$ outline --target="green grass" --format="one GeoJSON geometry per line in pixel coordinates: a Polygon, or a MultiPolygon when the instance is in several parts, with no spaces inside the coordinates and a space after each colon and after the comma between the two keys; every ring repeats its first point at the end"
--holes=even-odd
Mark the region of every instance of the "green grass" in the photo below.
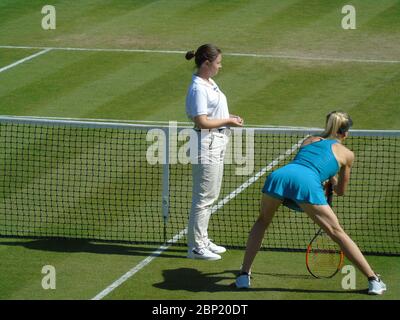
{"type": "MultiPolygon", "coordinates": [[[[372,299],[365,295],[366,284],[365,279],[357,273],[356,289],[351,292],[342,289],[341,284],[343,275],[339,274],[330,280],[317,280],[308,274],[304,262],[305,258],[303,253],[285,253],[261,252],[256,258],[253,268],[252,289],[247,291],[236,290],[232,285],[237,274],[238,265],[243,257],[243,251],[229,251],[223,259],[212,264],[204,261],[187,261],[187,259],[177,259],[171,260],[167,258],[154,261],[153,269],[143,269],[142,279],[137,278],[125,283],[120,290],[110,294],[109,299],[125,299],[124,295],[129,292],[137,299],[195,299],[208,300],[219,299],[240,300],[250,299],[254,300],[297,299],[307,300],[318,299],[372,299]],[[158,270],[157,276],[150,276],[153,270],[158,270]]],[[[394,276],[388,282],[396,283],[399,275],[393,272],[400,262],[398,258],[392,258],[389,270],[384,270],[394,276]]],[[[371,257],[369,262],[381,270],[386,269],[384,265],[387,259],[379,257],[371,257]]],[[[398,289],[393,287],[393,293],[384,297],[388,299],[398,299],[398,289]]]]}
{"type": "MultiPolygon", "coordinates": [[[[45,1],[36,1],[29,5],[21,1],[15,4],[3,3],[0,37],[2,44],[14,45],[170,49],[186,50],[208,40],[218,44],[224,52],[250,52],[315,57],[390,59],[397,59],[400,49],[397,41],[391,41],[400,19],[391,13],[399,6],[398,1],[356,1],[358,28],[349,32],[340,28],[342,1],[330,1],[328,5],[319,1],[286,1],[278,3],[261,1],[244,2],[240,1],[200,1],[195,4],[184,1],[142,1],[132,2],[86,1],[73,5],[60,1],[54,3],[58,11],[58,28],[52,31],[43,31],[40,26],[40,9],[45,1]],[[196,27],[200,22],[205,25],[213,25],[213,29],[196,27]]],[[[81,117],[86,116],[170,120],[170,113],[176,114],[176,120],[186,120],[184,113],[180,112],[192,68],[180,55],[62,52],[57,50],[2,75],[0,111],[4,113],[12,101],[14,114],[81,117]],[[21,94],[30,91],[30,95],[21,94]]],[[[331,109],[343,109],[354,115],[356,128],[399,128],[399,117],[390,117],[397,109],[397,97],[395,89],[399,81],[399,64],[375,64],[236,57],[225,57],[223,70],[216,80],[228,96],[232,112],[240,113],[247,123],[262,124],[321,126],[321,116],[331,109]]]]}
{"type": "MultiPolygon", "coordinates": [[[[238,266],[243,256],[243,251],[231,250],[225,254],[223,260],[211,262],[189,260],[185,258],[186,250],[181,247],[172,247],[109,295],[105,299],[138,300],[142,299],[161,300],[165,299],[180,300],[194,299],[199,300],[263,300],[292,299],[311,300],[315,299],[356,300],[377,300],[383,297],[372,297],[365,294],[367,284],[363,276],[357,271],[355,289],[343,290],[341,284],[344,274],[340,273],[330,280],[318,280],[309,275],[305,266],[303,253],[260,252],[253,266],[252,289],[243,291],[235,289],[232,285],[237,273],[238,266]]],[[[1,273],[6,276],[2,279],[1,299],[90,299],[151,253],[155,248],[148,246],[138,246],[77,241],[20,240],[0,239],[0,251],[2,258],[1,273]],[[40,286],[43,276],[41,272],[43,265],[53,265],[56,269],[56,290],[45,290],[40,286]],[[16,265],[26,266],[16,269],[16,265]]],[[[400,292],[396,284],[400,279],[397,271],[400,266],[400,258],[367,257],[371,264],[385,276],[385,280],[389,285],[389,290],[383,299],[398,299],[400,292]]]]}
{"type": "MultiPolygon", "coordinates": [[[[48,1],[4,0],[0,2],[0,45],[136,49],[191,50],[203,43],[214,42],[226,53],[238,52],[316,58],[399,60],[400,0],[356,0],[351,3],[357,8],[357,30],[343,30],[340,25],[342,17],[341,10],[346,1],[298,0],[272,1],[209,0],[193,1],[176,0],[144,1],[106,0],[52,1],[57,11],[57,30],[47,31],[41,29],[41,9],[48,1]]],[[[54,50],[0,73],[0,114],[86,118],[187,121],[184,109],[186,90],[194,70],[192,62],[186,62],[182,54],[118,52],[91,52],[54,50]]],[[[400,129],[398,89],[400,82],[400,63],[366,62],[230,56],[223,57],[223,68],[215,80],[227,96],[231,113],[242,115],[247,124],[260,124],[322,127],[325,114],[334,109],[343,109],[353,117],[356,129],[400,129]]],[[[306,273],[302,253],[263,252],[257,257],[254,269],[253,289],[244,293],[233,289],[231,285],[242,260],[243,250],[230,250],[221,261],[212,264],[184,259],[185,247],[173,247],[105,298],[109,299],[381,299],[343,290],[340,285],[340,275],[329,281],[314,280],[306,273]]],[[[84,241],[61,241],[0,239],[0,299],[90,299],[156,249],[148,245],[103,244],[84,241]],[[57,272],[57,290],[41,289],[41,267],[47,264],[55,265],[57,272]]],[[[146,228],[159,227],[158,238],[162,237],[160,199],[145,208],[134,206],[138,199],[151,198],[151,194],[132,195],[130,182],[141,177],[142,164],[126,164],[120,177],[107,172],[103,177],[90,177],[91,184],[96,187],[81,198],[89,169],[76,175],[63,190],[64,203],[58,217],[68,225],[71,214],[78,208],[88,213],[80,223],[67,227],[72,236],[107,234],[111,238],[119,235],[113,231],[122,226],[128,237],[146,228]],[[90,216],[90,201],[99,201],[98,194],[107,195],[116,189],[121,190],[125,200],[111,198],[99,202],[98,212],[118,207],[91,231],[83,227],[90,216]],[[127,223],[143,212],[148,219],[135,230],[126,229],[127,223]],[[133,213],[119,220],[113,220],[120,212],[133,213]]],[[[46,179],[72,172],[78,165],[87,164],[80,153],[57,145],[22,145],[12,152],[3,143],[0,164],[3,173],[30,164],[25,152],[62,152],[69,162],[61,167],[59,161],[50,161],[41,167],[29,167],[27,180],[13,180],[12,176],[3,175],[1,207],[13,195],[18,195],[30,186],[39,186],[40,194],[24,204],[15,200],[6,212],[21,206],[35,216],[34,223],[3,214],[0,221],[22,225],[24,230],[52,234],[58,231],[54,220],[42,221],[39,213],[60,191],[59,186],[45,186],[46,179]]],[[[384,194],[393,208],[398,208],[400,187],[392,172],[398,172],[398,162],[388,171],[386,166],[371,168],[359,161],[346,200],[338,199],[339,217],[350,230],[357,229],[356,240],[373,248],[388,242],[398,245],[398,219],[382,227],[385,231],[372,241],[364,235],[376,231],[368,222],[378,210],[382,221],[393,215],[390,209],[381,210],[384,194]],[[382,191],[379,176],[391,185],[382,191]],[[366,201],[350,200],[363,193],[366,201]],[[369,183],[368,190],[363,183],[367,174],[369,183]],[[360,222],[356,225],[347,224],[355,218],[360,222]]],[[[254,196],[263,183],[263,178],[217,213],[223,218],[209,227],[216,241],[227,235],[243,245],[249,229],[257,214],[257,201],[254,196]],[[230,215],[232,208],[242,208],[247,214],[244,228],[238,228],[230,215]],[[241,206],[250,199],[249,207],[241,206]]],[[[314,229],[305,217],[281,212],[264,243],[277,239],[290,242],[298,236],[305,242],[314,229]],[[295,231],[292,223],[300,225],[295,231]]],[[[399,280],[399,257],[368,256],[371,263],[383,275],[390,289],[383,299],[399,299],[400,293],[395,285],[399,280]]],[[[184,227],[189,203],[176,203],[170,218],[168,235],[172,236],[184,227]]],[[[40,49],[0,49],[0,68],[40,51],[40,49]]],[[[370,163],[379,163],[381,154],[394,152],[380,149],[378,145],[355,150],[358,161],[371,156],[370,163]]],[[[285,144],[267,155],[258,168],[271,161],[288,148],[285,144]]],[[[223,197],[239,184],[238,179],[224,184],[223,197]]],[[[117,161],[117,155],[124,152],[122,147],[112,151],[107,161],[117,161]]],[[[357,272],[357,291],[365,288],[363,277],[357,272]]],[[[175,190],[190,190],[190,178],[175,190]]],[[[102,138],[90,142],[92,146],[98,146],[102,138]]],[[[9,130],[3,127],[1,140],[9,130]]]]}
{"type": "Polygon", "coordinates": [[[0,252],[2,259],[1,270],[2,274],[1,281],[0,299],[91,299],[103,289],[122,275],[133,265],[138,263],[152,252],[153,248],[149,246],[134,247],[120,244],[108,244],[90,243],[83,241],[63,241],[0,239],[0,252]],[[42,285],[42,280],[44,276],[41,269],[46,265],[53,265],[56,270],[56,290],[43,290],[42,285]]]}
{"type": "Polygon", "coordinates": [[[36,50],[29,50],[9,49],[4,49],[0,50],[0,68],[4,67],[10,64],[15,62],[20,59],[22,59],[29,55],[33,54],[37,52],[36,50]]]}
{"type": "MultiPolygon", "coordinates": [[[[172,120],[187,121],[183,110],[186,88],[190,79],[191,66],[178,55],[168,55],[133,53],[111,53],[65,52],[53,51],[17,67],[13,71],[5,72],[0,79],[0,113],[11,114],[9,104],[13,105],[12,115],[29,115],[154,120],[172,120]]],[[[310,62],[278,61],[266,59],[252,59],[241,57],[225,57],[223,69],[217,80],[229,99],[231,113],[240,114],[248,124],[263,124],[322,127],[321,118],[332,109],[346,110],[354,119],[356,128],[383,129],[395,129],[399,127],[399,118],[390,116],[398,109],[396,88],[400,80],[399,65],[310,62]]]]}

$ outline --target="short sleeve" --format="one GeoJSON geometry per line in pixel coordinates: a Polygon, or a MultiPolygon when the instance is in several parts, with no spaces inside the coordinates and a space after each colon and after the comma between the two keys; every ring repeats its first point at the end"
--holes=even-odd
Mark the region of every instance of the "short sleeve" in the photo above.
{"type": "Polygon", "coordinates": [[[206,115],[208,114],[208,110],[207,95],[206,91],[201,88],[197,87],[193,88],[192,86],[189,91],[187,96],[186,103],[186,110],[188,117],[193,118],[197,116],[205,114],[206,115]]]}

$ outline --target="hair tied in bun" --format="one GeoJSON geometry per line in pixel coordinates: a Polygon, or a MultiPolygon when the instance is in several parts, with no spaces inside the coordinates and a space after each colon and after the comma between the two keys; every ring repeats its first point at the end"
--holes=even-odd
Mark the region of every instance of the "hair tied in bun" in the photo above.
{"type": "Polygon", "coordinates": [[[195,57],[195,51],[193,50],[189,51],[188,51],[185,56],[186,59],[189,60],[190,60],[195,57]]]}

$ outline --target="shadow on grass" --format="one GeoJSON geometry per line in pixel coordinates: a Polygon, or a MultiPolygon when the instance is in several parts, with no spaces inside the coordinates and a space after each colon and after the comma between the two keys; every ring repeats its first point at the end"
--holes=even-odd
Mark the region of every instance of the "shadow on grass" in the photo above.
{"type": "MultiPolygon", "coordinates": [[[[83,240],[48,240],[38,240],[16,241],[1,241],[0,245],[15,246],[21,246],[31,250],[45,251],[67,253],[85,253],[104,254],[136,256],[141,256],[148,257],[160,247],[155,245],[148,247],[128,244],[124,245],[109,243],[100,243],[83,240]]],[[[177,258],[186,259],[186,248],[179,249],[177,248],[167,248],[169,249],[158,255],[158,257],[177,258]],[[181,253],[179,254],[173,254],[175,253],[181,253]]]]}
{"type": "Polygon", "coordinates": [[[314,279],[311,275],[303,274],[294,274],[276,273],[270,273],[256,272],[252,272],[253,276],[256,275],[270,276],[274,277],[278,277],[284,279],[305,279],[307,280],[314,279]]]}
{"type": "MultiPolygon", "coordinates": [[[[196,269],[188,268],[181,268],[177,269],[163,270],[164,281],[153,285],[156,288],[167,290],[183,290],[191,292],[230,292],[234,291],[241,292],[281,292],[304,293],[323,293],[352,294],[366,294],[366,290],[325,290],[315,289],[287,288],[270,287],[241,289],[237,289],[234,284],[235,278],[237,275],[237,270],[228,270],[218,273],[203,273],[196,269]],[[231,280],[231,284],[219,284],[223,280],[231,280]]],[[[264,275],[266,275],[283,278],[295,278],[310,279],[310,277],[306,275],[273,274],[273,273],[264,275]]]]}

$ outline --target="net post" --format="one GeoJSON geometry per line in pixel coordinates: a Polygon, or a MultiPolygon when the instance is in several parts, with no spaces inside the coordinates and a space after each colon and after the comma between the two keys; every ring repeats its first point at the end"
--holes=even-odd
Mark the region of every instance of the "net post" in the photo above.
{"type": "Polygon", "coordinates": [[[167,231],[166,229],[169,216],[169,178],[170,174],[169,161],[170,157],[169,155],[170,151],[170,147],[169,128],[163,128],[164,133],[165,137],[164,143],[165,143],[163,159],[162,180],[162,204],[163,226],[164,244],[167,240],[167,231]]]}

